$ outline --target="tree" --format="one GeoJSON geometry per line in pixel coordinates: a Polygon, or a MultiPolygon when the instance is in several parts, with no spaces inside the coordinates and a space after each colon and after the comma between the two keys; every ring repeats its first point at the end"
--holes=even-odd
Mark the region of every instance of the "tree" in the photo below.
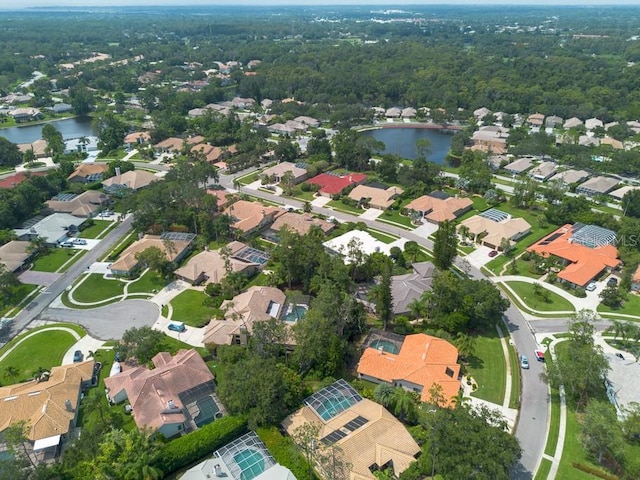
{"type": "Polygon", "coordinates": [[[405,243],[404,247],[404,251],[407,255],[409,257],[409,261],[410,263],[414,263],[420,253],[420,248],[417,242],[413,241],[409,241],[405,243]]]}
{"type": "Polygon", "coordinates": [[[374,391],[373,397],[376,402],[382,405],[387,408],[389,408],[393,399],[396,388],[386,383],[382,383],[377,385],[374,391]]]}
{"type": "Polygon", "coordinates": [[[294,177],[292,172],[288,170],[282,176],[280,184],[281,185],[286,196],[291,196],[294,186],[294,177]]]}
{"type": "Polygon", "coordinates": [[[289,335],[288,329],[284,322],[278,319],[272,318],[265,321],[254,322],[250,343],[251,348],[259,356],[266,358],[277,358],[283,349],[283,347],[287,342],[289,335]]]}
{"type": "Polygon", "coordinates": [[[88,114],[92,110],[94,102],[93,93],[84,85],[78,85],[69,89],[69,95],[71,100],[71,104],[76,114],[82,116],[88,114]]]}
{"type": "Polygon", "coordinates": [[[596,458],[598,464],[602,464],[604,454],[610,452],[613,457],[619,460],[623,457],[625,448],[623,436],[623,431],[617,418],[615,409],[610,403],[593,400],[586,407],[583,421],[581,427],[581,438],[583,446],[590,454],[596,458]]]}
{"type": "Polygon", "coordinates": [[[626,193],[623,197],[621,204],[623,209],[623,214],[627,216],[636,218],[640,218],[640,190],[636,189],[632,189],[626,193]]]}
{"type": "Polygon", "coordinates": [[[23,158],[21,153],[17,146],[2,136],[0,136],[0,166],[13,167],[20,164],[23,158]]]}
{"type": "Polygon", "coordinates": [[[8,365],[4,370],[4,378],[11,381],[17,379],[20,373],[20,372],[16,366],[12,365],[8,365]]]}
{"type": "Polygon", "coordinates": [[[65,145],[64,141],[63,136],[60,131],[57,130],[53,124],[46,124],[43,128],[41,133],[42,137],[47,143],[47,149],[50,155],[54,157],[54,158],[58,157],[64,153],[65,145]]]}
{"type": "Polygon", "coordinates": [[[390,406],[394,415],[404,422],[413,424],[417,421],[417,417],[419,398],[415,392],[408,391],[401,387],[396,387],[391,397],[390,406]]]}
{"type": "Polygon", "coordinates": [[[3,432],[3,439],[6,444],[9,451],[15,456],[25,459],[29,462],[30,468],[35,469],[36,467],[36,463],[34,458],[32,458],[32,449],[28,437],[31,427],[26,420],[22,420],[9,425],[3,432]]]}
{"type": "Polygon", "coordinates": [[[171,272],[171,264],[162,250],[158,247],[149,247],[144,250],[135,254],[135,257],[138,261],[140,266],[149,268],[153,272],[164,278],[171,272]]]}
{"type": "Polygon", "coordinates": [[[349,474],[351,470],[351,465],[345,460],[344,453],[340,447],[340,446],[334,443],[326,446],[324,444],[320,443],[319,453],[317,457],[317,463],[323,474],[323,478],[327,480],[342,480],[349,478],[349,474]]]}
{"type": "Polygon", "coordinates": [[[290,138],[287,137],[280,139],[277,145],[274,150],[274,155],[278,162],[294,162],[297,158],[299,154],[297,146],[293,144],[290,138]]]}
{"type": "Polygon", "coordinates": [[[640,443],[640,403],[636,402],[631,402],[625,407],[624,418],[622,425],[623,433],[626,440],[635,444],[640,443]]]}
{"type": "Polygon", "coordinates": [[[133,327],[124,332],[119,349],[124,359],[135,358],[141,364],[147,363],[161,350],[164,337],[162,332],[155,330],[148,326],[144,326],[139,328],[133,327]]]}
{"type": "Polygon", "coordinates": [[[309,476],[310,480],[314,480],[313,466],[316,462],[318,452],[320,425],[309,422],[306,422],[295,428],[292,435],[294,443],[298,446],[305,458],[309,467],[309,476]]]}
{"type": "Polygon", "coordinates": [[[450,268],[457,253],[457,237],[455,228],[455,224],[449,221],[444,221],[439,224],[438,230],[434,234],[434,243],[433,254],[435,266],[441,270],[447,270],[450,268]]]}
{"type": "Polygon", "coordinates": [[[376,306],[376,312],[382,321],[383,323],[383,330],[386,330],[387,324],[393,317],[393,301],[391,289],[391,281],[392,267],[391,262],[387,259],[378,283],[372,289],[372,297],[376,306]]]}
{"type": "Polygon", "coordinates": [[[619,290],[617,286],[610,285],[606,287],[599,295],[601,299],[603,304],[611,308],[619,308],[624,300],[623,296],[619,290]]]}
{"type": "Polygon", "coordinates": [[[459,332],[456,336],[454,343],[458,351],[459,355],[463,358],[467,358],[474,355],[475,351],[476,343],[476,337],[470,335],[462,332],[459,332]]]}
{"type": "Polygon", "coordinates": [[[108,112],[101,116],[95,118],[94,123],[95,128],[98,138],[98,147],[101,151],[102,155],[105,156],[111,152],[115,151],[123,145],[124,139],[127,129],[126,124],[112,113],[108,112]]]}

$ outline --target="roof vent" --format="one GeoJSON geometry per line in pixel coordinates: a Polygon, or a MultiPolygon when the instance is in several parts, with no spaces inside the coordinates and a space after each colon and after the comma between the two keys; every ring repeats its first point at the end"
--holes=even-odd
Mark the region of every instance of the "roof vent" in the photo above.
{"type": "Polygon", "coordinates": [[[221,466],[218,464],[217,463],[214,467],[214,472],[217,478],[218,477],[223,477],[224,475],[221,466]]]}
{"type": "Polygon", "coordinates": [[[73,409],[71,401],[67,399],[64,403],[65,403],[65,407],[67,411],[72,412],[73,412],[73,409]]]}

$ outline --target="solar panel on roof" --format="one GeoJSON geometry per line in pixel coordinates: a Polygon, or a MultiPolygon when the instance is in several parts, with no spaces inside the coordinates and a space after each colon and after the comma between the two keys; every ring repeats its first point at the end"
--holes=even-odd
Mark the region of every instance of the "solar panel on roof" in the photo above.
{"type": "Polygon", "coordinates": [[[365,418],[366,417],[358,416],[352,420],[348,422],[344,425],[344,428],[352,432],[366,424],[369,420],[365,418]]]}

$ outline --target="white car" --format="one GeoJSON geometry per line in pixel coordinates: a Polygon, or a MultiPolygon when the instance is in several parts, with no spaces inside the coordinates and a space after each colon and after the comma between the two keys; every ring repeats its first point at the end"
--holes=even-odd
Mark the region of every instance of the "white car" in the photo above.
{"type": "Polygon", "coordinates": [[[586,290],[592,292],[590,291],[594,291],[597,287],[597,284],[594,282],[592,282],[587,285],[586,290]]]}

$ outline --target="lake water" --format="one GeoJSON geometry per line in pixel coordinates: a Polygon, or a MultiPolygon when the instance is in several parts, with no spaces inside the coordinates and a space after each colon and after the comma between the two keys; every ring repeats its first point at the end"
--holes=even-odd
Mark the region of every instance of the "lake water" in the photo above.
{"type": "Polygon", "coordinates": [[[401,128],[384,128],[363,132],[364,135],[372,137],[384,143],[387,149],[380,153],[389,154],[394,154],[404,158],[413,160],[418,157],[416,142],[422,139],[428,139],[431,143],[431,152],[426,158],[434,163],[443,164],[446,156],[450,149],[453,135],[441,132],[437,130],[411,127],[401,128]]]}
{"type": "MultiPolygon", "coordinates": [[[[91,126],[91,117],[78,117],[50,122],[62,135],[65,140],[68,139],[84,137],[95,135],[91,126]]],[[[0,136],[4,137],[13,143],[19,144],[26,143],[31,143],[41,138],[42,129],[46,123],[36,125],[18,126],[0,129],[0,136]]]]}

